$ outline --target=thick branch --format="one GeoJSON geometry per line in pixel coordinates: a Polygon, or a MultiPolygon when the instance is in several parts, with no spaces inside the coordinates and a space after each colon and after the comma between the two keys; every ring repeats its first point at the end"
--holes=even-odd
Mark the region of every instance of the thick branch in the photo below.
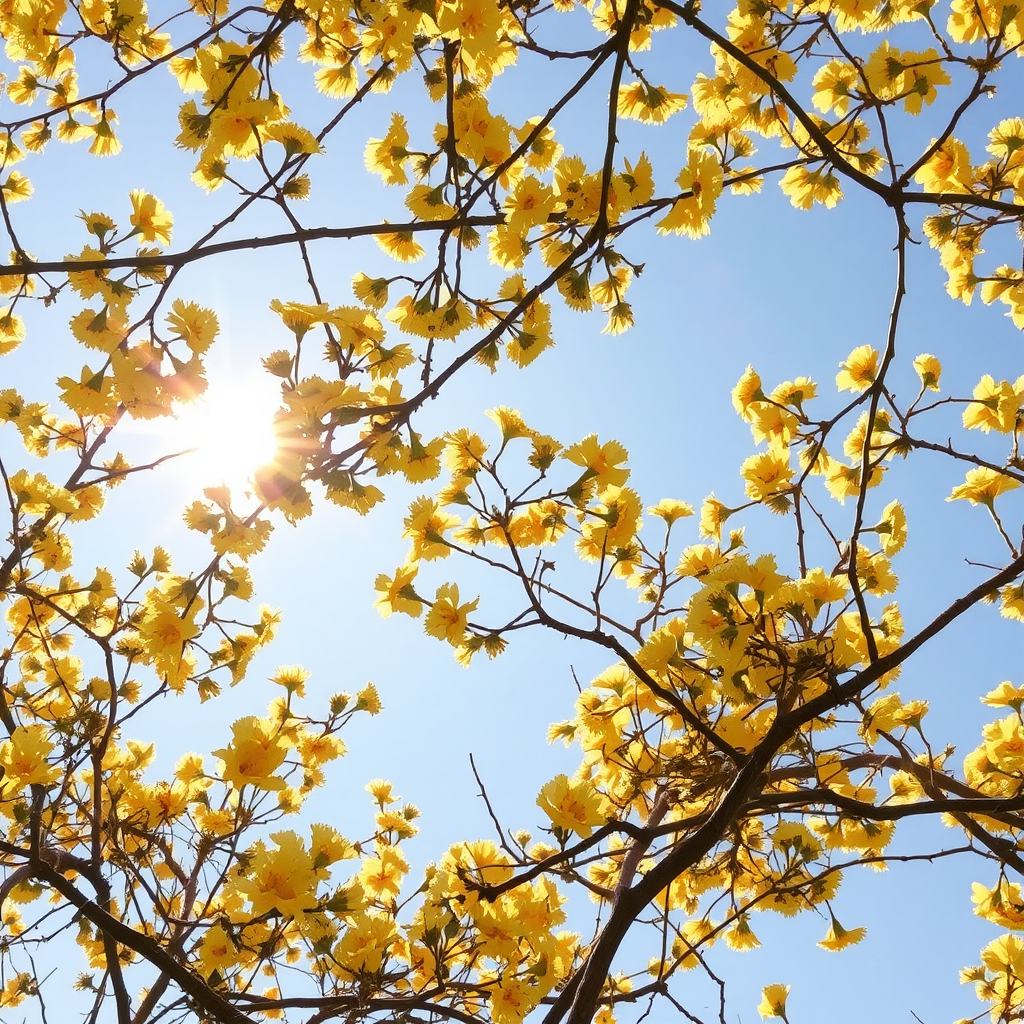
{"type": "Polygon", "coordinates": [[[480,227],[493,226],[503,223],[504,217],[497,215],[458,217],[445,220],[419,221],[393,224],[383,223],[345,227],[314,227],[262,237],[258,236],[222,242],[174,253],[146,256],[116,257],[100,260],[27,261],[13,265],[0,265],[0,277],[8,275],[24,276],[36,273],[73,273],[119,269],[146,269],[155,267],[180,266],[223,253],[252,249],[259,249],[323,239],[347,239],[393,233],[413,233],[427,231],[447,231],[466,226],[480,227]]]}

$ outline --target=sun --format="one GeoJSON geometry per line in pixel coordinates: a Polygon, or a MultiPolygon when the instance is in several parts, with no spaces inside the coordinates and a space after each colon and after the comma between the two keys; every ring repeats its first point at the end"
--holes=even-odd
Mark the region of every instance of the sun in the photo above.
{"type": "Polygon", "coordinates": [[[272,381],[255,378],[249,381],[212,383],[205,394],[191,403],[177,407],[173,418],[166,422],[165,438],[171,440],[176,450],[183,453],[174,460],[192,485],[200,488],[225,485],[237,494],[252,490],[252,476],[258,468],[273,460],[277,449],[277,440],[273,430],[273,417],[280,404],[280,388],[272,381]]]}

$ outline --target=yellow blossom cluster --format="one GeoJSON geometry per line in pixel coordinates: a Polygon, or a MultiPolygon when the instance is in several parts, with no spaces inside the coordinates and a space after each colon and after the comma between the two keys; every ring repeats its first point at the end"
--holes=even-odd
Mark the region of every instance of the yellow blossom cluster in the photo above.
{"type": "MultiPolygon", "coordinates": [[[[949,384],[937,355],[903,353],[906,245],[922,233],[937,252],[952,298],[1000,305],[1024,328],[1019,239],[985,262],[1024,211],[1024,118],[970,125],[968,115],[1024,41],[1024,13],[1012,0],[741,0],[731,12],[687,0],[554,0],[553,5],[487,0],[267,0],[247,5],[195,0],[152,12],[143,0],[9,0],[0,5],[4,93],[17,109],[0,128],[0,208],[11,251],[0,273],[0,358],[35,341],[32,314],[56,305],[81,358],[54,374],[59,412],[6,383],[0,391],[5,538],[0,585],[7,639],[0,649],[0,1008],[43,997],[31,952],[50,929],[71,928],[88,969],[75,986],[142,1023],[181,1005],[210,1021],[312,1006],[314,1017],[381,1014],[518,1024],[538,1009],[613,1024],[616,1004],[667,993],[675,974],[700,967],[713,944],[753,950],[758,912],[822,916],[821,949],[837,952],[866,937],[836,917],[844,870],[884,867],[900,816],[928,812],[998,862],[998,875],[974,886],[975,914],[1009,932],[1024,928],[1021,887],[1007,872],[1021,865],[1024,683],[1007,679],[982,699],[997,714],[959,769],[924,733],[930,705],[902,671],[906,658],[971,605],[991,600],[1006,620],[1024,621],[1018,489],[1023,481],[1024,377],[949,384]],[[421,412],[464,367],[532,366],[555,344],[556,304],[601,316],[604,334],[628,331],[645,262],[631,252],[637,225],[698,241],[729,198],[757,193],[770,176],[797,210],[830,209],[859,188],[895,217],[899,288],[888,330],[857,341],[836,369],[832,409],[808,376],[767,387],[751,365],[731,393],[754,443],[727,498],[644,500],[622,443],[594,432],[565,445],[503,405],[490,411],[493,440],[467,427],[425,434],[421,412]],[[186,753],[169,769],[135,726],[171,694],[203,704],[242,681],[277,629],[279,613],[257,604],[251,567],[279,522],[307,518],[321,498],[365,516],[384,499],[389,477],[423,488],[402,522],[406,560],[373,584],[379,613],[411,615],[465,666],[481,651],[496,658],[521,630],[539,625],[600,647],[609,660],[548,735],[579,748],[579,767],[541,784],[534,809],[542,830],[455,843],[417,879],[409,879],[419,810],[373,780],[372,828],[349,840],[330,824],[293,820],[347,749],[339,734],[355,715],[382,710],[376,686],[311,699],[310,672],[298,664],[276,669],[270,706],[224,724],[216,750],[186,753]],[[180,293],[181,270],[218,254],[294,245],[310,293],[270,300],[274,335],[262,364],[278,386],[274,452],[243,487],[208,486],[184,510],[185,525],[208,542],[206,565],[185,569],[160,546],[109,568],[83,568],[78,538],[115,504],[107,493],[165,462],[134,463],[116,449],[133,420],[169,421],[206,390],[208,357],[222,335],[217,313],[180,293]],[[145,187],[128,187],[111,212],[82,210],[65,259],[44,262],[21,245],[18,213],[36,192],[26,169],[57,140],[106,158],[119,154],[121,95],[158,76],[178,91],[176,145],[192,155],[194,184],[229,205],[208,233],[181,241],[186,223],[145,187]],[[895,565],[908,541],[908,511],[889,491],[902,460],[926,451],[958,465],[948,515],[990,518],[1009,561],[912,637],[905,632],[895,565]],[[343,297],[318,275],[319,243],[364,238],[378,246],[343,297]],[[796,535],[795,557],[751,551],[738,521],[765,508],[796,535]],[[353,220],[311,228],[301,201],[342,179],[353,220]],[[544,66],[576,69],[543,104],[494,82],[544,66]],[[631,974],[613,972],[615,938],[635,927],[655,934],[657,954],[631,974]],[[567,153],[564,123],[600,87],[599,143],[567,153]],[[456,577],[461,562],[513,582],[514,598],[492,603],[456,577]],[[385,199],[379,210],[327,162],[341,152],[361,162],[385,199]],[[566,928],[568,889],[582,889],[597,907],[593,942],[566,928]],[[251,208],[282,216],[280,233],[241,238],[251,208]],[[284,61],[294,53],[319,95],[313,103],[284,61]],[[679,146],[634,142],[671,121],[679,146]],[[148,988],[135,1006],[124,976],[138,962],[148,988]],[[653,59],[687,51],[698,37],[709,62],[653,59]],[[935,113],[970,79],[950,121],[935,113]],[[937,119],[903,135],[900,118],[937,119]],[[357,139],[342,137],[363,102],[357,139]]],[[[1010,933],[990,942],[963,975],[1000,1023],[1024,1015],[1024,945],[1010,933]]],[[[787,1020],[788,984],[764,987],[760,1016],[787,1020]]]]}

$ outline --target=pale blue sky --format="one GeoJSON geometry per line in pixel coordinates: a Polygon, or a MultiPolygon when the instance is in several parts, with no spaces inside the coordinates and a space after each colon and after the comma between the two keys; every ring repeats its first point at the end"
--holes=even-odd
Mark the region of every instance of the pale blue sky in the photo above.
{"type": "MultiPolygon", "coordinates": [[[[696,243],[639,229],[622,248],[647,267],[630,292],[638,326],[619,338],[600,334],[604,318],[569,314],[555,302],[556,346],[526,370],[468,368],[421,417],[425,433],[466,425],[491,433],[483,411],[501,403],[519,408],[531,425],[570,443],[593,431],[621,440],[630,450],[634,484],[650,504],[666,495],[697,503],[710,491],[737,505],[743,492],[737,467],[753,449],[748,429],[733,413],[728,392],[750,361],[769,385],[807,373],[822,385],[821,416],[835,407],[833,381],[838,362],[860,343],[882,347],[893,287],[893,225],[880,201],[852,194],[834,211],[797,212],[771,181],[759,197],[723,197],[711,236],[696,243]]],[[[572,715],[574,670],[583,683],[607,665],[606,655],[549,634],[519,635],[499,661],[459,668],[447,647],[423,636],[420,623],[398,616],[384,623],[372,609],[373,579],[405,558],[400,526],[408,498],[428,488],[402,488],[387,480],[388,503],[365,520],[321,502],[313,518],[292,528],[280,521],[268,551],[253,562],[260,597],[286,613],[277,641],[254,665],[247,683],[199,711],[193,696],[167,702],[136,722],[139,737],[156,736],[166,765],[186,750],[221,747],[233,718],[261,711],[276,689],[263,681],[276,665],[299,662],[312,670],[311,699],[374,680],[385,704],[384,716],[356,721],[345,736],[350,752],[309,808],[355,838],[372,830],[365,781],[383,775],[424,813],[409,853],[420,868],[454,840],[490,834],[467,760],[471,751],[508,828],[542,826],[535,794],[554,773],[574,770],[578,753],[544,743],[546,726],[572,715]]],[[[955,975],[998,930],[971,917],[969,881],[987,875],[969,864],[896,867],[887,875],[852,872],[835,908],[844,925],[869,927],[867,942],[838,956],[815,948],[829,923],[810,914],[792,922],[760,914],[751,922],[766,946],[746,956],[715,948],[709,961],[730,984],[729,1020],[755,1021],[761,985],[779,980],[793,984],[791,1021],[862,1024],[869,978],[873,1020],[909,1021],[912,1009],[928,1024],[978,1012],[980,1005],[955,975]]],[[[25,245],[40,259],[59,258],[87,241],[77,210],[102,210],[127,223],[128,190],[143,187],[161,198],[176,215],[174,249],[185,248],[229,196],[206,196],[188,182],[193,156],[171,148],[178,94],[164,79],[116,100],[125,152],[101,163],[65,146],[24,164],[37,195],[13,212],[25,245]]],[[[877,511],[895,496],[907,504],[911,540],[896,561],[904,617],[911,632],[981,577],[962,560],[998,561],[1002,551],[982,509],[943,500],[963,473],[922,456],[895,467],[868,506],[877,511]]],[[[910,289],[893,380],[903,396],[917,389],[910,361],[922,351],[941,357],[949,386],[966,395],[983,372],[1012,379],[1024,372],[1020,335],[998,309],[965,308],[947,299],[936,254],[925,245],[911,246],[910,289]]],[[[960,756],[975,746],[986,715],[977,698],[1006,678],[1021,684],[1021,627],[980,608],[912,660],[898,686],[902,695],[932,700],[929,736],[935,748],[954,741],[960,756]]],[[[310,301],[294,252],[238,253],[183,272],[174,293],[216,307],[224,331],[212,373],[247,383],[260,357],[288,343],[268,299],[310,301]]],[[[199,564],[207,549],[179,521],[188,488],[188,473],[170,467],[114,492],[102,523],[81,530],[80,557],[124,566],[134,548],[168,545],[182,569],[199,564]]],[[[364,140],[382,133],[398,93],[371,99],[312,169],[315,197],[298,213],[306,224],[372,221],[397,208],[400,192],[387,195],[362,170],[364,140]]],[[[19,384],[29,397],[53,395],[53,369],[74,373],[84,360],[64,328],[77,306],[63,297],[56,310],[28,312],[30,341],[0,365],[0,385],[19,384]]],[[[391,266],[372,243],[312,245],[327,302],[347,304],[354,271],[387,272],[391,266]]],[[[688,111],[660,130],[624,124],[620,137],[627,156],[644,146],[673,176],[684,158],[688,111]]],[[[596,85],[555,124],[565,149],[593,157],[606,110],[596,85]]],[[[779,550],[782,568],[793,568],[793,522],[761,513],[743,518],[751,550],[779,550]]],[[[531,80],[512,74],[494,92],[513,120],[541,111],[549,88],[538,65],[531,80]]],[[[1024,77],[1016,66],[996,100],[979,104],[979,118],[964,136],[976,142],[1022,93],[1024,77]]],[[[282,87],[301,121],[307,104],[330,105],[301,84],[311,69],[281,67],[282,87]]],[[[900,847],[958,845],[961,837],[935,823],[908,825],[900,847]]],[[[653,62],[669,75],[680,65],[675,33],[656,39],[653,62]]],[[[433,581],[474,578],[451,560],[423,573],[433,581]]],[[[285,230],[279,217],[239,224],[238,234],[285,230]]],[[[629,947],[621,966],[646,962],[649,950],[629,947]]],[[[680,81],[664,83],[687,92],[695,68],[687,65],[680,81]]],[[[416,99],[427,133],[438,115],[416,99]]],[[[3,457],[14,460],[10,438],[0,434],[3,457]]],[[[933,130],[923,121],[914,138],[925,143],[933,130]]],[[[682,538],[696,541],[696,525],[683,523],[682,538]]]]}

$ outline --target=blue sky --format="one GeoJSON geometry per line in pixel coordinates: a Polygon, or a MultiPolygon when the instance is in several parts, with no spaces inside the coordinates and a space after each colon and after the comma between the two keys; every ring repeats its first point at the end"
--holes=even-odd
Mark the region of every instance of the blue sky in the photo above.
{"type": "MultiPolygon", "coordinates": [[[[730,404],[729,390],[750,362],[770,385],[805,373],[820,383],[822,416],[835,407],[834,376],[839,362],[858,344],[882,345],[894,285],[893,221],[878,199],[852,194],[834,211],[797,212],[770,180],[759,197],[723,197],[710,237],[695,242],[637,229],[622,248],[647,266],[630,291],[638,326],[620,337],[602,335],[603,318],[555,310],[556,346],[527,370],[468,368],[422,416],[423,430],[434,433],[464,425],[491,432],[484,410],[500,404],[520,408],[529,424],[570,443],[592,432],[621,440],[631,452],[632,482],[650,504],[665,495],[698,503],[710,490],[737,505],[743,491],[737,467],[755,447],[730,404]]],[[[186,750],[220,747],[234,718],[261,711],[276,689],[264,681],[277,664],[301,663],[311,670],[313,698],[375,681],[385,704],[384,716],[356,721],[345,736],[350,752],[308,809],[356,838],[372,828],[364,782],[381,775],[424,812],[409,854],[422,866],[453,841],[490,833],[468,760],[471,752],[505,825],[536,830],[543,822],[534,801],[545,780],[576,767],[577,752],[545,744],[547,724],[572,716],[576,675],[584,683],[609,663],[606,655],[553,635],[519,635],[502,658],[465,670],[412,619],[381,620],[371,608],[375,574],[392,571],[405,557],[400,525],[408,499],[426,488],[402,488],[389,481],[387,504],[365,519],[319,502],[315,516],[293,528],[280,521],[270,546],[253,564],[260,598],[285,611],[278,641],[256,662],[246,683],[201,709],[192,696],[165,703],[135,723],[140,736],[156,737],[168,765],[186,750]]],[[[940,1021],[981,1009],[954,976],[998,930],[971,917],[969,881],[995,878],[975,865],[896,865],[887,875],[853,872],[835,907],[846,926],[868,925],[868,941],[838,956],[814,947],[829,925],[822,918],[753,921],[765,947],[746,956],[715,949],[710,961],[730,985],[729,1020],[753,1021],[761,985],[778,980],[794,984],[792,1021],[863,1022],[868,978],[877,1019],[940,1021]]],[[[127,223],[128,190],[145,187],[176,214],[174,249],[184,248],[224,207],[225,196],[206,196],[187,181],[193,158],[171,146],[179,97],[169,78],[117,101],[125,152],[101,163],[65,146],[24,164],[37,195],[14,212],[26,245],[39,259],[59,258],[86,243],[77,210],[102,210],[127,223]]],[[[982,509],[943,501],[962,473],[926,455],[895,466],[869,506],[877,510],[896,496],[907,504],[911,540],[896,561],[904,617],[911,632],[982,576],[963,562],[1000,560],[998,540],[982,509]]],[[[923,351],[941,357],[950,389],[966,396],[983,372],[1012,379],[1024,372],[1020,335],[998,309],[964,308],[947,298],[936,254],[924,244],[911,247],[910,286],[893,380],[903,396],[917,390],[910,360],[923,351]]],[[[1021,684],[1021,627],[984,608],[972,612],[907,665],[899,692],[932,701],[928,734],[935,748],[954,742],[960,757],[975,746],[987,714],[977,698],[1005,679],[1021,684]]],[[[288,343],[268,299],[310,300],[294,252],[237,253],[182,273],[175,293],[216,308],[223,333],[211,375],[248,388],[263,355],[288,343]]],[[[123,566],[135,549],[164,543],[182,568],[200,564],[206,547],[182,525],[179,514],[195,484],[186,466],[161,470],[110,495],[111,513],[80,533],[79,558],[123,566]]],[[[400,193],[386,194],[362,169],[364,139],[384,133],[392,104],[408,100],[424,120],[409,121],[428,133],[438,114],[400,88],[393,96],[374,96],[314,167],[314,199],[299,212],[306,224],[366,222],[397,211],[400,193]]],[[[54,397],[52,366],[74,373],[83,360],[64,325],[77,308],[63,297],[56,310],[29,312],[29,341],[0,365],[0,385],[17,384],[30,397],[54,397]]],[[[312,248],[329,303],[350,303],[349,280],[355,271],[386,272],[390,265],[373,244],[316,243],[312,248]]],[[[659,130],[624,124],[620,138],[627,156],[644,147],[673,176],[684,159],[689,110],[659,130]]],[[[606,102],[597,83],[555,124],[563,146],[593,158],[606,102]]],[[[496,87],[496,101],[514,122],[543,108],[551,86],[538,62],[530,80],[511,73],[496,87]]],[[[793,568],[793,522],[758,511],[743,518],[751,551],[777,550],[782,568],[793,568]]],[[[657,39],[650,65],[681,79],[664,83],[687,92],[704,44],[678,51],[674,32],[657,39]]],[[[983,103],[964,137],[976,143],[1010,109],[1024,79],[1016,66],[995,101],[983,103]]],[[[297,120],[329,105],[308,88],[309,67],[281,69],[297,120]]],[[[935,822],[906,828],[900,848],[958,845],[960,837],[935,822]]],[[[238,235],[284,230],[280,217],[239,223],[238,235]]],[[[446,564],[430,578],[474,578],[446,564]]],[[[933,122],[923,118],[911,141],[927,142],[933,122]]],[[[645,961],[649,951],[629,947],[622,959],[645,961]]],[[[11,438],[0,435],[3,458],[15,460],[11,438]]],[[[682,524],[685,541],[696,541],[696,525],[682,524]]],[[[125,443],[143,448],[152,441],[141,433],[125,443]]],[[[956,410],[936,434],[955,431],[956,410]]]]}

